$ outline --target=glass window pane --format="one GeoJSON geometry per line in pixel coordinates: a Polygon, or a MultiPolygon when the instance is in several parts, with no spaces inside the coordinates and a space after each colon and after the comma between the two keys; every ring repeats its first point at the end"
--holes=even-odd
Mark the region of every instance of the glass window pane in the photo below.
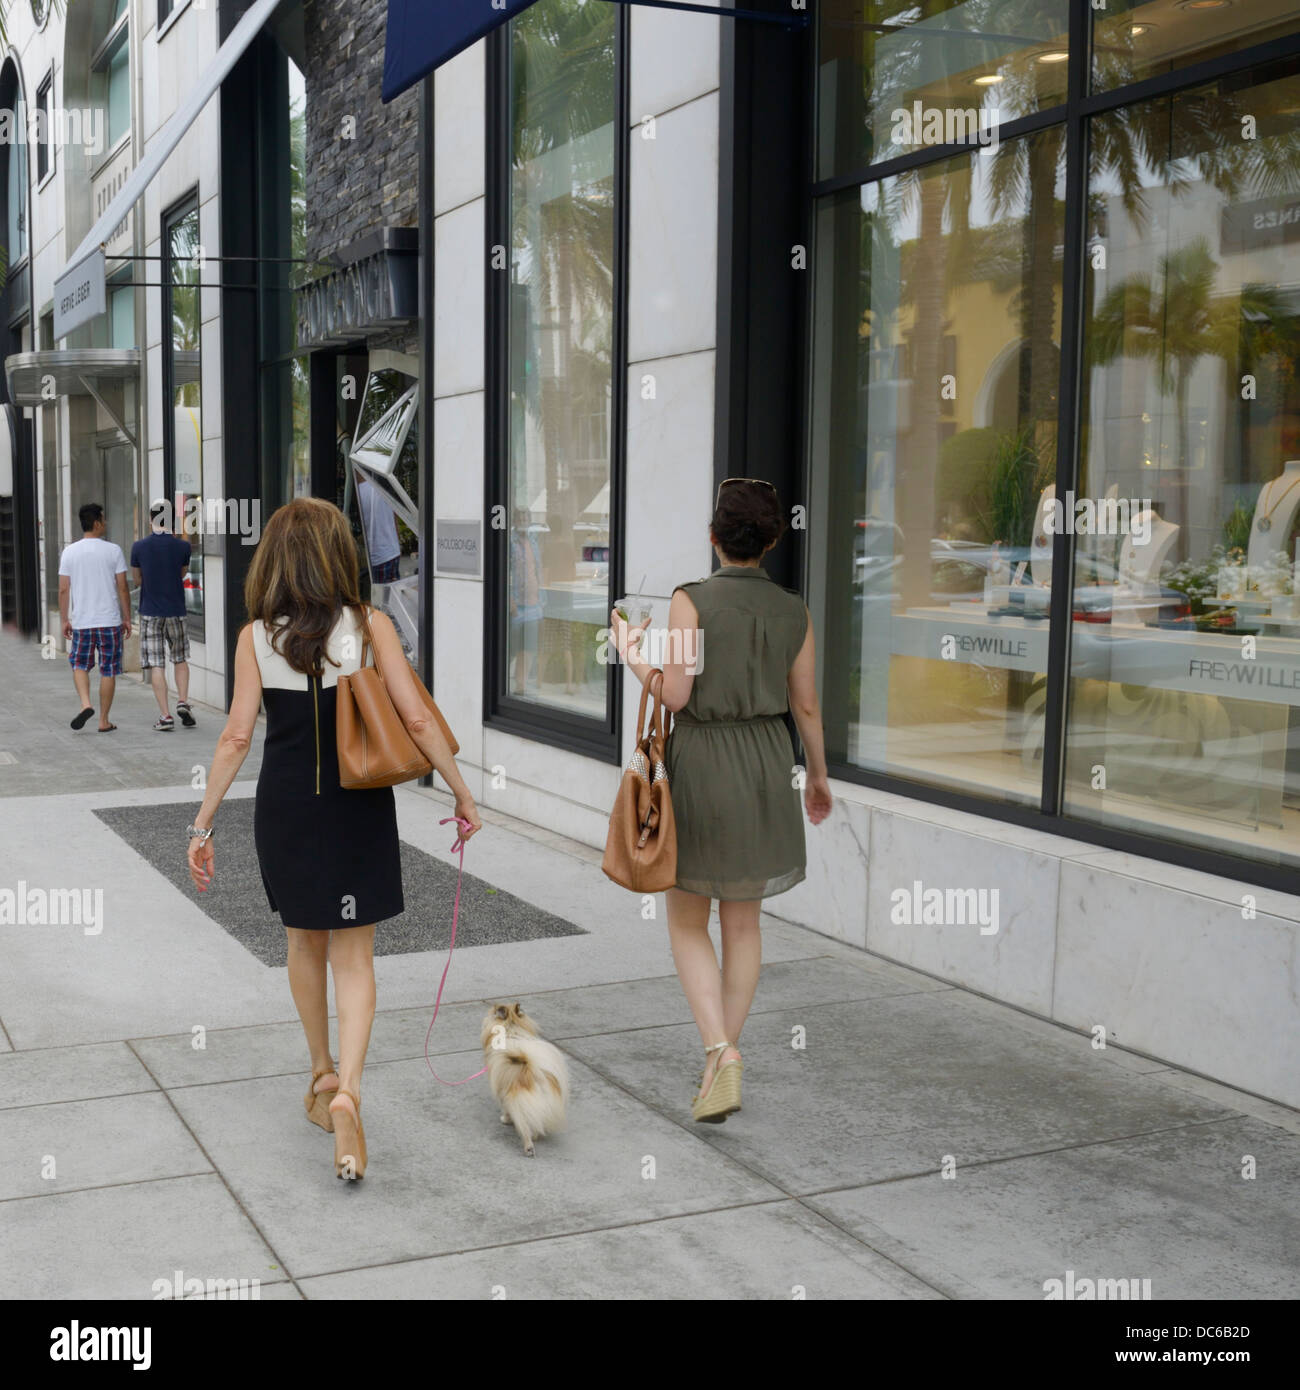
{"type": "Polygon", "coordinates": [[[512,245],[509,340],[510,499],[507,693],[526,699],[604,718],[607,704],[607,668],[597,662],[597,633],[607,625],[611,602],[608,567],[613,316],[615,45],[614,5],[577,0],[542,0],[511,22],[513,74],[512,245]]]}
{"type": "Polygon", "coordinates": [[[948,143],[993,143],[999,124],[1065,102],[1068,34],[1068,0],[968,0],[920,4],[915,0],[823,0],[819,8],[819,80],[818,178],[827,178],[907,153],[921,146],[948,143]]]}
{"type": "Polygon", "coordinates": [[[203,586],[203,460],[202,456],[200,270],[196,260],[199,247],[199,212],[196,206],[169,224],[166,243],[171,318],[169,343],[172,379],[172,436],[174,483],[178,522],[174,530],[192,543],[190,573],[186,581],[187,611],[198,620],[200,634],[205,610],[203,586]]]}
{"type": "Polygon", "coordinates": [[[1106,90],[1228,53],[1300,30],[1300,9],[1293,0],[1169,0],[1134,0],[1130,3],[1091,8],[1093,27],[1093,89],[1106,90]]]}
{"type": "Polygon", "coordinates": [[[1236,78],[1096,118],[1092,122],[1080,487],[1096,523],[1078,537],[1067,744],[1065,809],[1074,816],[1295,864],[1300,847],[1300,626],[1294,575],[1300,527],[1300,389],[1294,366],[1300,347],[1300,76],[1249,87],[1236,78]],[[1257,121],[1256,140],[1238,138],[1246,114],[1257,121]]]}
{"type": "Polygon", "coordinates": [[[131,111],[129,61],[129,46],[125,30],[108,62],[107,105],[108,147],[113,147],[129,133],[131,111]]]}
{"type": "Polygon", "coordinates": [[[967,154],[824,200],[819,213],[814,321],[813,530],[825,537],[826,571],[820,585],[826,637],[820,645],[828,752],[832,761],[1013,801],[1036,803],[1040,799],[1052,549],[1041,520],[1054,475],[1060,336],[1064,134],[1055,127],[1031,138],[1002,143],[995,155],[967,154]]]}
{"type": "Polygon", "coordinates": [[[128,286],[110,290],[110,347],[115,348],[131,348],[136,346],[134,290],[128,286]]]}

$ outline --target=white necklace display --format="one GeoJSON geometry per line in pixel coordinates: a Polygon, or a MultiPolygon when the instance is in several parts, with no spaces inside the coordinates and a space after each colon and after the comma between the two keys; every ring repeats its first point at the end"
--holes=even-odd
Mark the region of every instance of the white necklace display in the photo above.
{"type": "MultiPolygon", "coordinates": [[[[1271,528],[1271,517],[1289,493],[1300,484],[1300,476],[1297,476],[1287,485],[1279,496],[1256,520],[1257,529],[1262,532],[1268,532],[1271,528]]],[[[1260,500],[1261,506],[1270,499],[1273,486],[1280,479],[1276,478],[1271,480],[1264,490],[1260,500]]]]}

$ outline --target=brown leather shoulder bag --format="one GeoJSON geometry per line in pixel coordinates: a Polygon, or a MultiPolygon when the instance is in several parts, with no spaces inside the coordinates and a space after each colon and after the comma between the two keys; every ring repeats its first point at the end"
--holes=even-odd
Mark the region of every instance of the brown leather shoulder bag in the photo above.
{"type": "MultiPolygon", "coordinates": [[[[363,608],[365,634],[360,667],[355,673],[340,676],[337,683],[336,733],[340,783],[344,789],[372,789],[392,786],[431,774],[433,767],[411,736],[395,706],[385,684],[369,621],[369,611],[363,608]],[[375,664],[367,668],[365,664],[368,649],[375,664]]],[[[411,673],[416,688],[445,737],[454,756],[460,748],[432,697],[412,668],[411,673]]]]}
{"type": "Polygon", "coordinates": [[[677,842],[671,797],[665,763],[665,715],[660,696],[664,671],[655,669],[644,686],[638,714],[636,746],[621,781],[611,817],[602,869],[614,882],[637,893],[658,893],[675,886],[677,870],[677,842]],[[648,729],[646,725],[646,705],[653,686],[654,704],[648,729]]]}

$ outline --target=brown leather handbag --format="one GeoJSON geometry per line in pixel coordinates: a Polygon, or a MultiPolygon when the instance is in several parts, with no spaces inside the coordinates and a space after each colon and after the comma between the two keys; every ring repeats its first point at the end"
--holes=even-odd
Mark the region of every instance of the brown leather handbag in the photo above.
{"type": "MultiPolygon", "coordinates": [[[[365,633],[360,669],[349,675],[341,675],[337,681],[336,736],[341,788],[348,789],[372,789],[388,787],[431,774],[433,767],[412,738],[386,687],[370,627],[368,611],[364,612],[365,633]],[[371,653],[374,665],[365,666],[367,649],[371,653]]],[[[411,674],[416,687],[455,755],[460,748],[433,698],[412,668],[411,674]]]]}
{"type": "Polygon", "coordinates": [[[610,821],[602,869],[614,882],[636,893],[658,893],[675,886],[677,870],[677,838],[670,791],[665,765],[665,713],[660,696],[664,671],[655,669],[643,688],[637,723],[637,742],[622,778],[610,821]],[[648,729],[646,725],[646,705],[654,686],[654,705],[648,729]]]}

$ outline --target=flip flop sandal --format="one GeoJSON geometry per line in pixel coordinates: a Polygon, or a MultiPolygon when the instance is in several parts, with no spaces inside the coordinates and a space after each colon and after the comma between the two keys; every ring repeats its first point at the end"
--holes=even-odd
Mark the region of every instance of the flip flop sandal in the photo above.
{"type": "Polygon", "coordinates": [[[93,707],[87,707],[70,721],[72,730],[80,730],[85,724],[95,713],[93,707]]]}
{"type": "Polygon", "coordinates": [[[115,731],[118,726],[111,724],[102,728],[97,728],[98,733],[115,731]]]}

